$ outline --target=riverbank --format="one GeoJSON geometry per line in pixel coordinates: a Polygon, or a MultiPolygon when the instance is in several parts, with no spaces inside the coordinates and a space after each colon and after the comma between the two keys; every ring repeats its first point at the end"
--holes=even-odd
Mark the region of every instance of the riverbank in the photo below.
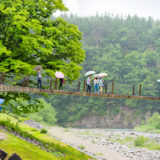
{"type": "Polygon", "coordinates": [[[92,154],[97,155],[97,159],[112,160],[160,160],[160,150],[150,150],[146,148],[135,147],[133,143],[135,138],[142,136],[148,139],[148,143],[153,142],[159,146],[160,142],[160,134],[145,133],[133,131],[134,130],[125,130],[103,129],[82,129],[68,128],[66,129],[58,127],[52,127],[48,129],[51,135],[56,137],[71,145],[72,145],[92,154]]]}

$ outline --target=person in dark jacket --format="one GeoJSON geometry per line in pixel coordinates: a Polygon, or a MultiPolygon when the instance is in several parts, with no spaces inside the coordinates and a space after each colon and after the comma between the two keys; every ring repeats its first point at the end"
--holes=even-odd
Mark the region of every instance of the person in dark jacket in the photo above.
{"type": "Polygon", "coordinates": [[[42,78],[41,74],[41,70],[39,68],[37,71],[37,88],[41,88],[40,89],[42,88],[42,84],[41,79],[42,78]]]}
{"type": "Polygon", "coordinates": [[[64,80],[65,79],[61,78],[58,80],[60,81],[59,86],[59,90],[61,90],[62,89],[63,91],[63,84],[64,80]]]}

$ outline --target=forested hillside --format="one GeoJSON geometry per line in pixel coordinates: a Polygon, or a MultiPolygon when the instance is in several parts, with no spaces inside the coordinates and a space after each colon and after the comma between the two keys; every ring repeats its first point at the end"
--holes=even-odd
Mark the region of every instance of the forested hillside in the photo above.
{"type": "MultiPolygon", "coordinates": [[[[103,16],[85,17],[79,17],[72,15],[69,17],[63,14],[63,18],[70,23],[76,24],[81,32],[83,33],[83,47],[86,53],[86,57],[84,62],[82,65],[84,69],[80,79],[84,79],[84,73],[89,70],[93,70],[97,72],[104,72],[108,73],[108,77],[104,80],[109,82],[113,80],[115,83],[115,92],[132,94],[132,88],[133,82],[136,86],[136,94],[138,94],[138,85],[142,83],[142,95],[158,96],[159,94],[158,90],[160,84],[157,83],[157,79],[160,79],[160,21],[155,21],[151,18],[147,19],[136,17],[138,16],[123,18],[118,16],[114,17],[107,14],[103,16]]],[[[73,122],[82,118],[90,113],[100,114],[102,115],[107,114],[111,114],[112,117],[120,112],[120,106],[136,108],[136,114],[145,113],[149,110],[152,112],[155,110],[159,110],[159,102],[125,100],[101,99],[82,97],[56,96],[50,99],[57,111],[57,115],[58,123],[65,124],[68,122],[73,122]],[[112,111],[107,112],[107,108],[112,111]]]]}

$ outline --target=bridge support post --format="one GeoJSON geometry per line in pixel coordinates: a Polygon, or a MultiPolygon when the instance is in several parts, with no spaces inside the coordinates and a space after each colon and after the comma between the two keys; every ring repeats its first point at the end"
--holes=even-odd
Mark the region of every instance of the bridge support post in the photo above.
{"type": "Polygon", "coordinates": [[[27,87],[29,87],[29,76],[27,76],[27,87]]]}
{"type": "Polygon", "coordinates": [[[24,78],[23,87],[25,87],[25,76],[24,78]]]}
{"type": "Polygon", "coordinates": [[[107,82],[105,85],[105,93],[107,93],[107,82]]]}
{"type": "Polygon", "coordinates": [[[55,90],[57,90],[57,79],[56,77],[55,84],[55,90]]]}
{"type": "Polygon", "coordinates": [[[4,84],[5,75],[6,74],[2,72],[1,75],[0,80],[0,84],[4,84]]]}
{"type": "Polygon", "coordinates": [[[50,89],[52,92],[52,77],[50,80],[50,89]]]}
{"type": "Polygon", "coordinates": [[[133,97],[135,94],[135,84],[133,84],[133,88],[132,93],[133,97]]]}
{"type": "Polygon", "coordinates": [[[84,83],[83,92],[85,92],[86,82],[84,79],[84,83]]]}
{"type": "Polygon", "coordinates": [[[112,94],[114,94],[114,82],[112,82],[112,94]]]}
{"type": "Polygon", "coordinates": [[[142,85],[140,83],[139,88],[139,96],[141,96],[141,91],[142,85]]]}
{"type": "Polygon", "coordinates": [[[80,91],[80,81],[78,81],[78,91],[80,91]]]}

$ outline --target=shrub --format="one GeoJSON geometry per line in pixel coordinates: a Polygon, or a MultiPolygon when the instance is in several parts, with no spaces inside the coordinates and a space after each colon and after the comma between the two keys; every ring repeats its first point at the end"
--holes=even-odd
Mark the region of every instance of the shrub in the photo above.
{"type": "Polygon", "coordinates": [[[46,130],[46,129],[42,128],[40,132],[40,133],[45,134],[49,132],[46,130]]]}
{"type": "Polygon", "coordinates": [[[138,136],[134,141],[134,145],[137,146],[141,147],[145,145],[144,144],[149,140],[145,137],[143,136],[138,136]]]}
{"type": "Polygon", "coordinates": [[[56,112],[53,106],[49,103],[48,103],[44,100],[43,99],[43,104],[44,108],[37,112],[33,113],[32,112],[29,116],[29,118],[37,122],[44,123],[48,125],[53,125],[55,124],[57,120],[56,119],[56,112]]]}
{"type": "Polygon", "coordinates": [[[86,149],[85,148],[85,146],[81,145],[79,146],[78,147],[82,150],[86,149]]]}

